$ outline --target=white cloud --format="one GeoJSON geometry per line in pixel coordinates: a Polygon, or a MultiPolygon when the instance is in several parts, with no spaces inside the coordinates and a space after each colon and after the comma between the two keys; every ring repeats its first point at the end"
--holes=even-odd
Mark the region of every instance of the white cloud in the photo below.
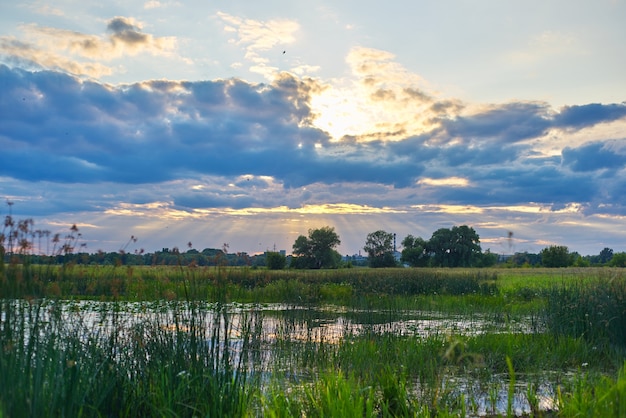
{"type": "MultiPolygon", "coordinates": [[[[266,80],[273,80],[277,75],[280,69],[277,65],[278,59],[283,57],[282,52],[286,46],[296,42],[296,35],[300,29],[299,23],[293,20],[285,19],[274,19],[265,21],[243,18],[218,11],[217,16],[224,24],[223,28],[224,32],[233,34],[236,38],[232,38],[228,41],[245,49],[244,58],[251,63],[248,71],[262,75],[266,80]]],[[[301,70],[308,67],[300,67],[301,70]]]]}

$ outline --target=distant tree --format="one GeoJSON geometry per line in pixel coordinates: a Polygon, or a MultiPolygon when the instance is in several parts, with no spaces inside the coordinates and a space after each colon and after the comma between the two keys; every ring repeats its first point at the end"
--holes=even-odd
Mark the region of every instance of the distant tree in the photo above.
{"type": "Polygon", "coordinates": [[[414,237],[409,235],[404,238],[401,244],[403,248],[401,257],[401,261],[408,264],[413,267],[423,267],[427,266],[430,258],[427,252],[427,241],[426,241],[420,237],[414,237]]]}
{"type": "Polygon", "coordinates": [[[366,243],[364,249],[368,254],[368,260],[370,267],[394,267],[396,264],[393,252],[393,234],[382,230],[378,230],[369,234],[366,239],[366,243]]]}
{"type": "Polygon", "coordinates": [[[619,253],[614,253],[609,263],[609,266],[616,267],[626,267],[626,252],[617,252],[619,253]]]}
{"type": "Polygon", "coordinates": [[[541,264],[541,255],[537,254],[525,252],[517,252],[511,257],[507,260],[507,264],[514,266],[525,266],[523,267],[536,266],[541,264]]]}
{"type": "Polygon", "coordinates": [[[590,266],[590,262],[588,258],[584,258],[578,254],[574,255],[570,255],[570,256],[573,260],[573,264],[572,265],[576,267],[588,267],[590,266]]]}
{"type": "Polygon", "coordinates": [[[286,256],[283,255],[277,252],[266,252],[266,265],[268,269],[273,270],[281,270],[285,268],[286,262],[286,256]]]}
{"type": "Polygon", "coordinates": [[[476,265],[478,267],[489,267],[493,266],[498,263],[498,256],[496,253],[492,253],[488,248],[479,258],[479,260],[476,265]]]}
{"type": "Polygon", "coordinates": [[[318,229],[310,229],[308,237],[301,235],[297,238],[293,246],[293,254],[298,258],[292,262],[296,268],[337,268],[340,262],[341,256],[337,259],[337,252],[333,249],[341,243],[339,237],[334,230],[334,228],[326,226],[318,229]]]}
{"type": "Polygon", "coordinates": [[[473,228],[463,225],[461,226],[455,226],[451,229],[442,228],[434,232],[431,238],[428,242],[427,249],[433,256],[433,264],[437,266],[446,267],[468,267],[473,265],[478,261],[481,254],[481,250],[479,237],[473,228]]]}
{"type": "Polygon", "coordinates": [[[540,253],[541,259],[541,264],[545,267],[555,268],[560,267],[566,267],[572,265],[573,263],[572,257],[571,257],[567,246],[561,246],[553,245],[543,249],[540,253]]]}
{"type": "Polygon", "coordinates": [[[613,250],[607,247],[605,247],[600,253],[598,258],[598,262],[602,264],[606,264],[610,262],[614,254],[613,255],[613,250]]]}

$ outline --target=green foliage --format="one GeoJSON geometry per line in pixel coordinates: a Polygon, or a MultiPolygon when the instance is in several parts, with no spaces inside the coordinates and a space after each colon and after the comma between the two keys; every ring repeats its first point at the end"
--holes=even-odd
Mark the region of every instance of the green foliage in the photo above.
{"type": "Polygon", "coordinates": [[[562,287],[554,287],[554,278],[581,270],[501,270],[518,278],[496,278],[493,270],[367,269],[299,271],[278,271],[226,268],[79,268],[55,269],[55,284],[82,281],[80,286],[95,286],[105,273],[107,280],[126,276],[122,292],[139,291],[136,282],[182,293],[183,282],[188,294],[207,294],[207,287],[221,286],[220,301],[212,304],[190,300],[155,301],[147,303],[70,303],[51,300],[0,300],[0,416],[272,416],[276,417],[307,416],[479,416],[475,403],[486,402],[487,391],[504,402],[492,401],[493,415],[515,411],[516,403],[526,395],[532,409],[531,416],[556,414],[538,409],[538,383],[553,382],[562,403],[557,411],[564,416],[623,416],[624,385],[623,370],[616,380],[612,374],[623,366],[624,348],[615,336],[625,327],[619,316],[626,292],[620,269],[597,268],[597,278],[563,280],[562,287]],[[408,332],[398,332],[394,325],[429,307],[436,318],[479,322],[487,315],[497,322],[517,322],[516,307],[527,299],[541,300],[549,298],[533,312],[536,325],[527,332],[507,331],[462,335],[453,327],[441,333],[421,334],[426,328],[419,318],[408,332]],[[255,304],[239,311],[239,304],[223,304],[228,298],[246,289],[255,290],[257,299],[281,302],[279,309],[255,304]],[[591,324],[582,333],[567,334],[567,326],[579,316],[591,324]],[[477,301],[488,300],[498,304],[488,311],[477,301]],[[320,305],[321,301],[345,304],[345,309],[320,305]],[[498,284],[505,291],[486,291],[482,288],[498,284]],[[268,327],[270,318],[280,318],[280,325],[268,327]],[[337,326],[345,325],[343,337],[337,337],[337,326]],[[604,334],[594,338],[592,328],[600,328],[604,334]],[[569,292],[564,295],[551,295],[551,289],[569,292]],[[347,323],[359,324],[350,333],[347,323]],[[574,371],[584,367],[583,379],[574,371]],[[496,403],[508,409],[496,410],[496,403]]]}
{"type": "MultiPolygon", "coordinates": [[[[0,333],[2,344],[0,355],[0,414],[12,417],[103,416],[129,417],[134,416],[242,416],[248,408],[251,397],[246,371],[233,358],[230,336],[233,331],[226,312],[218,310],[212,318],[192,305],[170,305],[175,321],[171,328],[156,321],[140,322],[127,329],[124,318],[127,314],[114,305],[101,308],[97,323],[82,316],[77,306],[71,322],[64,321],[60,313],[65,309],[62,302],[33,301],[29,303],[17,301],[3,301],[1,307],[4,320],[0,333]],[[101,330],[102,326],[112,327],[106,333],[101,330]]],[[[247,354],[250,329],[244,328],[239,348],[241,357],[247,354]]]]}
{"type": "Polygon", "coordinates": [[[352,417],[357,418],[366,417],[370,417],[374,415],[374,393],[372,387],[361,387],[360,383],[354,379],[344,377],[341,372],[337,373],[328,372],[322,375],[313,386],[305,389],[306,397],[306,406],[304,416],[319,417],[352,417]]]}
{"type": "Polygon", "coordinates": [[[478,235],[473,228],[463,225],[461,226],[455,226],[450,229],[442,228],[434,232],[431,238],[428,242],[427,249],[433,256],[432,262],[434,266],[445,267],[468,267],[474,265],[478,257],[481,253],[480,241],[478,235]]]}
{"type": "Polygon", "coordinates": [[[429,255],[427,251],[427,241],[426,241],[420,237],[414,237],[409,235],[404,238],[401,244],[403,248],[401,257],[401,261],[408,264],[412,267],[426,267],[429,262],[429,255]]]}
{"type": "Polygon", "coordinates": [[[610,344],[619,346],[626,349],[626,277],[599,277],[595,279],[580,280],[566,285],[554,286],[547,294],[546,322],[549,330],[557,335],[565,335],[577,338],[583,338],[594,344],[610,344]]]}
{"type": "Polygon", "coordinates": [[[488,248],[488,250],[481,254],[478,258],[477,267],[491,267],[497,264],[498,260],[498,255],[494,253],[492,253],[488,248]]]}
{"type": "Polygon", "coordinates": [[[541,255],[537,254],[525,252],[517,252],[508,259],[506,263],[508,266],[517,267],[524,267],[539,266],[541,263],[541,255]]]}
{"type": "Polygon", "coordinates": [[[553,245],[543,249],[540,253],[541,259],[541,264],[545,267],[555,268],[560,267],[566,267],[572,265],[574,260],[570,254],[567,246],[559,246],[553,245]]]}
{"type": "Polygon", "coordinates": [[[326,226],[318,229],[310,229],[308,237],[301,235],[297,238],[293,246],[293,254],[297,259],[295,260],[294,267],[299,268],[335,268],[339,266],[341,256],[337,257],[337,252],[333,249],[341,243],[339,237],[334,230],[334,228],[326,226]]]}
{"type": "Polygon", "coordinates": [[[616,377],[602,376],[593,380],[586,374],[577,377],[571,390],[565,393],[558,391],[558,402],[560,415],[570,417],[590,417],[594,418],[615,417],[622,417],[626,416],[626,362],[616,377]]]}
{"type": "Polygon", "coordinates": [[[277,252],[266,252],[266,265],[268,269],[273,270],[281,270],[285,268],[286,264],[286,258],[284,255],[277,252]]]}
{"type": "Polygon", "coordinates": [[[599,253],[598,260],[599,264],[606,264],[610,262],[613,257],[614,254],[613,249],[606,247],[599,253]]]}
{"type": "Polygon", "coordinates": [[[609,266],[616,267],[626,267],[626,252],[620,252],[613,254],[613,255],[609,263],[609,266]]]}
{"type": "Polygon", "coordinates": [[[381,230],[379,230],[368,234],[364,248],[368,255],[369,266],[374,268],[385,267],[394,267],[396,264],[393,252],[394,248],[393,247],[394,234],[381,230]]]}

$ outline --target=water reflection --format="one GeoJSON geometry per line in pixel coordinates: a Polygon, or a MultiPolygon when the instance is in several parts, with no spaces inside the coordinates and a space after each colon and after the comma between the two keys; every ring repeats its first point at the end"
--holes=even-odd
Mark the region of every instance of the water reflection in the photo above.
{"type": "MultiPolygon", "coordinates": [[[[239,364],[245,351],[246,369],[267,379],[277,372],[296,376],[298,381],[307,380],[307,371],[298,369],[298,356],[305,355],[307,351],[297,352],[293,344],[307,344],[318,347],[324,344],[336,345],[349,338],[372,334],[392,334],[398,336],[416,336],[420,338],[456,336],[473,336],[485,333],[533,333],[542,331],[534,317],[520,317],[503,321],[500,316],[472,313],[465,315],[452,315],[434,311],[406,310],[363,310],[327,305],[245,304],[187,303],[161,301],[141,302],[44,301],[40,321],[62,324],[68,335],[79,333],[86,339],[96,337],[104,339],[113,334],[122,341],[139,341],[155,328],[166,333],[181,333],[200,332],[200,339],[206,342],[207,350],[215,350],[211,345],[216,341],[219,346],[215,353],[228,353],[233,364],[239,364]],[[217,332],[221,337],[213,340],[217,332]]],[[[478,415],[507,413],[510,390],[507,376],[494,376],[490,382],[476,382],[467,377],[449,376],[441,384],[441,388],[468,400],[468,407],[478,415]]],[[[544,378],[536,381],[534,407],[544,410],[554,410],[555,391],[544,378]]],[[[518,415],[531,413],[533,408],[525,391],[530,381],[519,379],[512,398],[513,412],[518,415]]],[[[15,300],[15,304],[29,303],[15,300]]]]}

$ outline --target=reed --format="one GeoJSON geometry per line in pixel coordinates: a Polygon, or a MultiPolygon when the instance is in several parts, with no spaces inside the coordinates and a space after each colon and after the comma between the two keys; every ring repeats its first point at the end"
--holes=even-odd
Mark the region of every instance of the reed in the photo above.
{"type": "Polygon", "coordinates": [[[560,272],[562,276],[525,277],[526,282],[501,276],[496,271],[435,269],[355,269],[320,271],[271,271],[260,269],[180,266],[170,267],[86,266],[68,264],[61,266],[6,263],[0,273],[0,415],[11,416],[357,416],[458,416],[486,414],[516,414],[513,399],[526,398],[529,413],[557,415],[540,407],[540,388],[548,384],[559,399],[559,415],[621,416],[624,396],[624,299],[626,293],[623,276],[613,270],[560,272]],[[472,323],[487,318],[499,327],[466,336],[453,327],[423,336],[418,328],[399,333],[390,324],[415,317],[421,311],[472,323]],[[513,331],[517,321],[531,317],[533,325],[523,332],[513,331]],[[245,309],[232,301],[256,303],[245,309]],[[261,304],[279,301],[275,310],[261,304]],[[92,298],[114,302],[84,302],[92,298]]]}
{"type": "Polygon", "coordinates": [[[581,416],[590,417],[622,417],[626,416],[626,362],[622,367],[615,378],[606,375],[596,376],[591,376],[585,373],[577,377],[572,384],[572,388],[568,392],[559,391],[558,395],[559,412],[562,416],[575,417],[581,416]]]}
{"type": "Polygon", "coordinates": [[[565,335],[577,338],[583,338],[595,345],[615,345],[626,350],[626,279],[622,276],[599,276],[594,278],[582,279],[552,287],[547,295],[548,302],[546,306],[546,322],[549,330],[556,335],[565,335]]]}
{"type": "Polygon", "coordinates": [[[128,314],[114,306],[101,310],[98,317],[78,311],[74,312],[71,323],[62,319],[60,312],[67,308],[60,303],[41,301],[4,301],[2,307],[2,352],[0,356],[0,399],[4,414],[11,417],[96,416],[241,416],[247,410],[252,394],[245,365],[250,329],[239,329],[237,343],[231,339],[234,329],[227,312],[219,309],[210,313],[188,305],[170,305],[169,319],[164,323],[155,317],[147,321],[128,323],[128,314]]]}

